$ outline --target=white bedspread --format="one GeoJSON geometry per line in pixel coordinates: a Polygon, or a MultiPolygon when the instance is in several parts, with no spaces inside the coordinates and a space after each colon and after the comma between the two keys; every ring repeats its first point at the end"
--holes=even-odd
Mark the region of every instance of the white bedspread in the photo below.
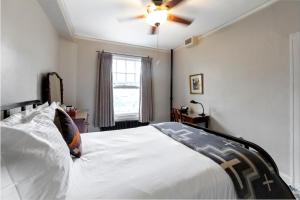
{"type": "Polygon", "coordinates": [[[105,198],[167,198],[171,199],[176,198],[236,198],[236,194],[231,179],[221,167],[213,161],[201,154],[192,150],[170,138],[151,126],[115,131],[99,132],[82,134],[83,153],[81,158],[75,160],[71,172],[70,185],[67,196],[67,200],[91,200],[105,198]]]}

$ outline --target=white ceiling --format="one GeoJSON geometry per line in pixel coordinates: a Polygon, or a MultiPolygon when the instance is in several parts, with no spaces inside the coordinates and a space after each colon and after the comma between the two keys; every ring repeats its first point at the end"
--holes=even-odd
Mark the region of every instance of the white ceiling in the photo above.
{"type": "Polygon", "coordinates": [[[189,18],[193,18],[194,22],[190,26],[186,27],[176,23],[167,22],[160,26],[159,35],[149,35],[150,28],[145,20],[139,20],[121,23],[117,19],[146,13],[145,7],[150,0],[61,0],[61,8],[66,20],[68,20],[74,35],[77,36],[124,43],[135,45],[165,49],[175,48],[181,45],[185,39],[191,36],[199,35],[207,33],[244,15],[262,6],[271,0],[187,0],[175,8],[170,11],[172,13],[189,18]]]}

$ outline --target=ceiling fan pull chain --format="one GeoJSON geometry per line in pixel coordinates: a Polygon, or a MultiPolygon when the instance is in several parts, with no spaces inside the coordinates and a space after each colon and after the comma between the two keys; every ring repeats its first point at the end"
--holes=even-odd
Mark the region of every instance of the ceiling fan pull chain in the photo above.
{"type": "Polygon", "coordinates": [[[157,29],[156,44],[157,55],[156,56],[156,65],[159,65],[160,61],[159,56],[159,50],[158,46],[159,42],[159,31],[161,30],[157,29]]]}

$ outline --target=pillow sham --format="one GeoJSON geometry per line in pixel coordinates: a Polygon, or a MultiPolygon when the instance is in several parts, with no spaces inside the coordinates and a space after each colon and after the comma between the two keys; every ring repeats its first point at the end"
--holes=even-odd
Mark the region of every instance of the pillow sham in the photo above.
{"type": "Polygon", "coordinates": [[[58,129],[61,133],[63,137],[69,148],[71,155],[72,155],[78,158],[81,156],[82,149],[81,144],[81,137],[78,128],[72,119],[66,112],[61,109],[56,109],[55,119],[54,122],[58,129]]]}
{"type": "Polygon", "coordinates": [[[1,133],[1,153],[4,166],[11,178],[19,194],[20,199],[28,200],[51,199],[56,199],[60,200],[65,199],[67,190],[71,166],[73,162],[69,154],[69,150],[56,126],[51,119],[51,109],[44,112],[42,112],[33,116],[24,123],[18,123],[12,126],[2,122],[0,123],[1,133]]]}
{"type": "Polygon", "coordinates": [[[22,123],[27,123],[31,121],[36,116],[41,114],[46,116],[53,121],[55,116],[55,109],[59,107],[57,103],[56,102],[52,102],[50,106],[49,105],[47,102],[42,105],[37,107],[38,108],[26,110],[18,113],[16,113],[7,118],[1,121],[7,125],[12,126],[22,123]]]}

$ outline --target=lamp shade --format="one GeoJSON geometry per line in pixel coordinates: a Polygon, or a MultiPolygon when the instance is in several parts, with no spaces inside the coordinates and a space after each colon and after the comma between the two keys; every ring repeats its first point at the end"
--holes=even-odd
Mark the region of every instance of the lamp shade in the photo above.
{"type": "Polygon", "coordinates": [[[204,108],[203,104],[194,100],[191,100],[190,103],[195,104],[200,104],[202,108],[202,113],[198,115],[202,116],[205,116],[204,109],[204,108]]]}

